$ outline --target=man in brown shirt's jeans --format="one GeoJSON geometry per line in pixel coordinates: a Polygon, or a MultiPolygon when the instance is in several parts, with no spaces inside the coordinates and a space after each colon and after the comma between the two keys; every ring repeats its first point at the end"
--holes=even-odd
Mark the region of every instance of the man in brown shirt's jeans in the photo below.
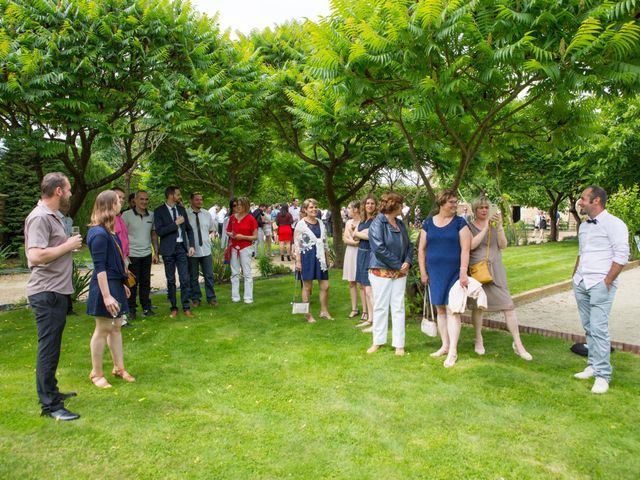
{"type": "Polygon", "coordinates": [[[31,272],[27,287],[28,302],[35,314],[38,334],[38,345],[36,369],[37,391],[42,410],[42,416],[48,416],[61,421],[75,420],[80,416],[64,409],[64,400],[76,393],[60,393],[55,376],[59,360],[62,335],[65,325],[68,306],[68,295],[73,294],[72,277],[72,251],[80,248],[82,244],[80,234],[68,238],[63,224],[57,213],[61,207],[68,206],[71,195],[71,188],[68,178],[60,172],[46,174],[41,185],[41,200],[25,221],[25,250],[31,272]]]}

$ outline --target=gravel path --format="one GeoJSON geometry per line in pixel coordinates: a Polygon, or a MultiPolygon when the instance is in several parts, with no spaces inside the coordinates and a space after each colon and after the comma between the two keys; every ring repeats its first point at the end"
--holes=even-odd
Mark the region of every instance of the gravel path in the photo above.
{"type": "MultiPolygon", "coordinates": [[[[584,331],[578,316],[576,303],[573,291],[568,291],[549,296],[521,306],[517,308],[518,322],[522,325],[564,332],[584,335],[584,331]]],[[[620,274],[618,288],[610,317],[610,334],[612,340],[636,345],[640,345],[640,315],[639,311],[640,303],[640,266],[625,271],[620,274]]],[[[503,320],[502,315],[491,314],[490,319],[503,320]]]]}

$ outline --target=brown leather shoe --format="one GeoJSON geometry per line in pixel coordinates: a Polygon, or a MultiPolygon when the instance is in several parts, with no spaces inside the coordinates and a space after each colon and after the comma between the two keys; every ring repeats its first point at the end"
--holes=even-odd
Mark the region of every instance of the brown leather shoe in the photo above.
{"type": "Polygon", "coordinates": [[[176,318],[178,313],[177,309],[172,309],[174,310],[171,310],[170,314],[170,318],[176,319],[174,318],[176,318]]]}
{"type": "Polygon", "coordinates": [[[184,312],[183,312],[186,317],[192,317],[194,316],[191,311],[192,310],[184,310],[184,312]]]}
{"type": "Polygon", "coordinates": [[[190,303],[192,303],[192,306],[197,308],[198,307],[202,304],[201,303],[199,300],[194,300],[190,303]]]}
{"type": "Polygon", "coordinates": [[[214,306],[214,307],[218,305],[218,303],[216,299],[211,299],[213,300],[209,300],[208,303],[209,305],[214,306]]]}

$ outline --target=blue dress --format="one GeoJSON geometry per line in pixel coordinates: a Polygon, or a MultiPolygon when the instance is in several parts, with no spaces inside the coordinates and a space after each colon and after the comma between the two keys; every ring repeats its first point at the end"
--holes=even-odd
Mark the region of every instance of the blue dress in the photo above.
{"type": "Polygon", "coordinates": [[[466,222],[462,217],[456,216],[447,225],[441,228],[436,226],[431,217],[425,220],[422,227],[427,236],[426,265],[431,293],[431,300],[434,305],[448,305],[449,291],[459,278],[461,248],[459,237],[459,231],[468,226],[466,222]]]}
{"type": "MultiPolygon", "coordinates": [[[[310,250],[301,254],[302,279],[305,281],[316,280],[329,280],[329,274],[328,270],[324,271],[321,270],[320,263],[316,256],[317,247],[313,246],[310,250]]],[[[319,222],[315,224],[311,224],[305,221],[309,228],[317,238],[321,238],[321,228],[319,222]]]]}
{"type": "Polygon", "coordinates": [[[127,278],[123,260],[118,250],[117,246],[121,247],[120,241],[117,236],[110,234],[103,226],[94,226],[89,229],[87,236],[87,242],[93,262],[94,268],[89,288],[87,303],[87,315],[111,318],[111,314],[106,310],[97,279],[97,273],[106,272],[110,294],[120,303],[121,307],[118,317],[128,311],[128,300],[125,293],[124,284],[127,278]]]}
{"type": "MultiPolygon", "coordinates": [[[[368,240],[360,239],[357,256],[356,269],[356,282],[366,286],[371,286],[368,275],[368,267],[370,262],[371,250],[370,244],[368,240]]],[[[359,223],[357,228],[358,232],[369,228],[373,220],[374,219],[369,219],[368,221],[359,223]]]]}

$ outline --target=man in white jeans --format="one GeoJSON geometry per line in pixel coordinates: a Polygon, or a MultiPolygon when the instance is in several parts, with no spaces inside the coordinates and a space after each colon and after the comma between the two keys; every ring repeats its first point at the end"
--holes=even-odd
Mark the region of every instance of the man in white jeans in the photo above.
{"type": "Polygon", "coordinates": [[[579,251],[573,275],[574,291],[582,324],[585,330],[588,348],[588,365],[585,370],[574,375],[577,379],[587,379],[596,377],[591,392],[599,394],[608,392],[612,371],[610,359],[610,340],[608,326],[608,317],[617,287],[617,277],[628,260],[629,254],[628,229],[622,220],[608,213],[605,209],[607,197],[606,191],[597,186],[590,186],[584,190],[578,204],[581,214],[589,216],[588,220],[580,225],[579,236],[579,251]]]}

